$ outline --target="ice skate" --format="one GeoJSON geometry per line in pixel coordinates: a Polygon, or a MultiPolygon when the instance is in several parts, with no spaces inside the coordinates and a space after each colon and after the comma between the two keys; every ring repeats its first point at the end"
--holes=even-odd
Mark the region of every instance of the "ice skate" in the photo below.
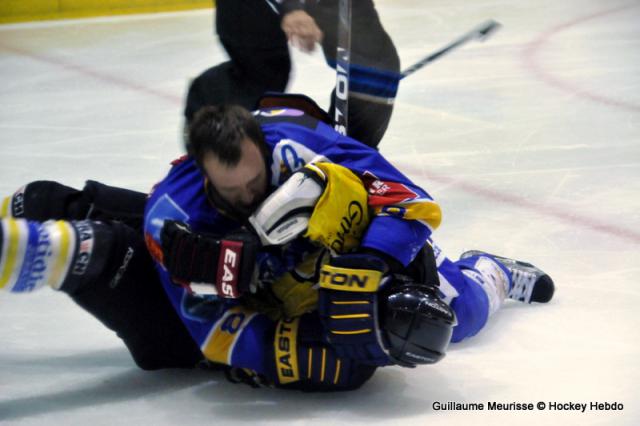
{"type": "Polygon", "coordinates": [[[535,302],[542,303],[547,303],[552,299],[555,288],[553,281],[548,274],[531,264],[524,262],[491,254],[477,250],[471,250],[463,253],[460,257],[461,260],[473,256],[480,256],[485,255],[494,259],[499,262],[510,271],[512,278],[512,285],[508,294],[508,298],[527,303],[535,302]]]}

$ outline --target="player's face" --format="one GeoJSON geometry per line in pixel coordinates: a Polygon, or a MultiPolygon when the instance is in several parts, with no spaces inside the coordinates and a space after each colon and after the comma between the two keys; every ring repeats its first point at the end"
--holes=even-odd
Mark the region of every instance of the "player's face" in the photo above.
{"type": "Polygon", "coordinates": [[[215,188],[219,195],[238,210],[246,214],[252,213],[264,199],[267,192],[267,172],[265,162],[261,153],[257,146],[246,138],[241,145],[241,158],[237,165],[230,166],[219,161],[214,154],[208,153],[204,156],[203,165],[211,183],[215,188]]]}

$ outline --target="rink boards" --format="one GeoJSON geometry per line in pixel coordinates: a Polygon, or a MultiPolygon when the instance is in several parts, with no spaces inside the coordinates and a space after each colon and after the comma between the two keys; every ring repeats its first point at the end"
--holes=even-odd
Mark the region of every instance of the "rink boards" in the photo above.
{"type": "Polygon", "coordinates": [[[211,8],[213,4],[213,0],[1,0],[0,5],[0,24],[7,23],[59,19],[66,19],[86,17],[161,12],[211,8]]]}

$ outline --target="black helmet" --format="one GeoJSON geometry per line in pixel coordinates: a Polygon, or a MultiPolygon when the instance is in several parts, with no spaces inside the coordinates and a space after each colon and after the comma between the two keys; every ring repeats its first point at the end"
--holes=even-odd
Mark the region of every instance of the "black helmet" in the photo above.
{"type": "Polygon", "coordinates": [[[405,283],[392,288],[388,295],[381,300],[382,318],[382,328],[389,344],[389,355],[397,364],[408,367],[414,367],[418,364],[433,364],[443,358],[452,335],[453,328],[457,323],[454,311],[437,295],[436,288],[414,283],[405,283]]]}

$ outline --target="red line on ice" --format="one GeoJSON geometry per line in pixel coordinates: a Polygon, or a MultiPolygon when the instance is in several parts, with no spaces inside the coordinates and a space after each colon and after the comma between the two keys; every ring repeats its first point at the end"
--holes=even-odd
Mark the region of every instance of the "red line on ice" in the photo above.
{"type": "Polygon", "coordinates": [[[563,208],[542,203],[535,202],[515,195],[493,190],[474,184],[470,182],[434,173],[424,169],[414,167],[404,162],[400,168],[403,172],[417,176],[421,175],[432,181],[453,186],[473,195],[478,196],[501,203],[510,205],[530,211],[538,215],[551,217],[571,225],[602,233],[635,243],[640,245],[640,233],[632,230],[602,222],[589,217],[577,214],[563,208]]]}
{"type": "Polygon", "coordinates": [[[639,6],[638,4],[631,4],[602,11],[566,22],[550,29],[528,44],[524,51],[524,61],[536,76],[548,84],[561,90],[592,100],[592,101],[637,112],[640,112],[640,105],[611,98],[590,92],[554,75],[537,62],[537,57],[538,51],[555,36],[561,32],[568,29],[605,16],[616,13],[639,6]]]}
{"type": "Polygon", "coordinates": [[[52,65],[92,78],[126,89],[135,91],[168,101],[174,104],[180,104],[183,102],[182,98],[177,96],[166,93],[123,78],[108,74],[58,58],[51,56],[37,54],[29,51],[6,45],[0,45],[0,49],[13,52],[21,56],[27,57],[34,60],[52,65]]]}

